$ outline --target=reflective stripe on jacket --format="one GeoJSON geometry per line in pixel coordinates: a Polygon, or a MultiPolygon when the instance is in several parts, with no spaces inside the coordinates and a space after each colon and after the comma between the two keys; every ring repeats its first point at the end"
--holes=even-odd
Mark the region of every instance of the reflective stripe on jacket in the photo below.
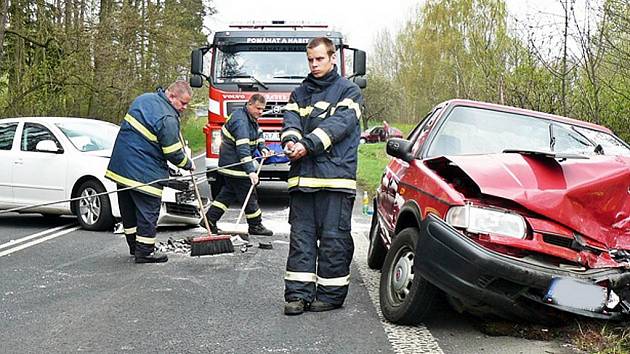
{"type": "Polygon", "coordinates": [[[241,107],[232,112],[221,129],[222,133],[222,138],[219,155],[219,166],[224,166],[240,162],[247,162],[243,164],[224,169],[220,169],[218,172],[227,176],[245,178],[252,172],[256,172],[257,163],[253,159],[254,151],[258,150],[262,152],[266,148],[262,130],[259,126],[256,120],[249,115],[245,107],[241,107]]]}
{"type": "Polygon", "coordinates": [[[283,145],[290,141],[302,143],[308,151],[307,155],[299,160],[291,163],[288,182],[289,191],[299,190],[303,191],[334,190],[355,194],[356,188],[357,150],[360,137],[360,123],[361,107],[363,100],[361,92],[357,85],[337,75],[336,68],[320,80],[314,79],[311,75],[297,88],[292,93],[289,102],[285,108],[283,128],[281,138],[283,145]]]}
{"type": "MultiPolygon", "coordinates": [[[[123,186],[133,187],[160,179],[169,178],[167,160],[179,167],[186,169],[191,169],[192,163],[185,152],[180,133],[179,113],[171,104],[161,88],[155,93],[146,93],[136,98],[132,103],[128,112],[124,118],[114,145],[111,157],[105,177],[123,186]]],[[[138,187],[139,191],[155,196],[161,196],[162,188],[158,183],[153,185],[138,187]]]]}

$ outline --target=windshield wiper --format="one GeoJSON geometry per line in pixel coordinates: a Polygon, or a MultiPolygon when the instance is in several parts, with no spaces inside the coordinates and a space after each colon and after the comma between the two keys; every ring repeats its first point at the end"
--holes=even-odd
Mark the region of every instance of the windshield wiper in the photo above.
{"type": "Polygon", "coordinates": [[[294,75],[285,75],[283,76],[273,76],[273,78],[293,79],[304,79],[305,77],[306,76],[294,75]]]}
{"type": "Polygon", "coordinates": [[[220,79],[226,79],[245,78],[250,79],[254,81],[254,83],[255,83],[267,90],[268,90],[268,86],[254,76],[252,75],[233,75],[231,76],[227,76],[217,77],[220,79]]]}

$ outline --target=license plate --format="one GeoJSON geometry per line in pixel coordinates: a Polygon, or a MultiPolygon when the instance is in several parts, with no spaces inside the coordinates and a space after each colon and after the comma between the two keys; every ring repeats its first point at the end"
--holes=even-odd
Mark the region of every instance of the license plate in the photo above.
{"type": "Polygon", "coordinates": [[[263,137],[265,140],[266,141],[280,141],[280,133],[278,132],[263,132],[263,137]]]}
{"type": "Polygon", "coordinates": [[[597,285],[579,281],[568,278],[554,278],[551,283],[546,295],[544,297],[544,301],[548,303],[572,308],[590,311],[600,311],[605,306],[608,296],[608,292],[606,288],[597,285]]]}

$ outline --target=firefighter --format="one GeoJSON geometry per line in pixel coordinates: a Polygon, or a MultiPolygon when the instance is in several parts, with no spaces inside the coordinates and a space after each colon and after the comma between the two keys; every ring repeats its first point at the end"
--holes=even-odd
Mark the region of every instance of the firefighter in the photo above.
{"type": "Polygon", "coordinates": [[[307,310],[317,312],[332,310],[342,306],[348,292],[350,265],[354,250],[351,234],[351,217],[356,191],[357,149],[360,137],[359,116],[363,99],[358,86],[339,75],[337,70],[335,46],[329,38],[319,37],[311,40],[307,46],[307,56],[310,73],[300,86],[293,91],[285,110],[283,128],[281,138],[284,149],[291,161],[288,183],[290,198],[290,245],[285,276],[285,301],[284,314],[297,316],[307,310]]]}
{"type": "MultiPolygon", "coordinates": [[[[233,202],[243,205],[251,185],[258,185],[259,179],[257,173],[257,161],[252,159],[257,150],[265,157],[271,154],[262,136],[263,132],[259,126],[257,120],[263,113],[267,101],[261,94],[253,94],[243,108],[239,108],[230,114],[222,128],[221,144],[219,154],[219,167],[225,166],[241,162],[245,162],[244,164],[218,170],[224,179],[224,184],[219,193],[211,205],[206,215],[212,233],[221,233],[216,224],[223,214],[233,202]]],[[[256,191],[254,190],[245,208],[245,214],[248,224],[248,233],[255,235],[272,236],[273,232],[262,225],[262,213],[258,205],[256,191]]],[[[244,236],[244,240],[248,240],[248,236],[244,236]]]]}
{"type": "Polygon", "coordinates": [[[136,98],[132,103],[123,121],[114,145],[110,161],[105,176],[116,183],[119,189],[126,187],[138,187],[136,188],[118,192],[118,201],[130,254],[135,256],[135,263],[155,263],[166,262],[169,258],[164,254],[154,251],[157,224],[161,203],[162,186],[158,184],[142,186],[142,184],[169,177],[167,160],[179,167],[190,171],[194,170],[194,164],[185,151],[181,138],[179,116],[186,108],[192,96],[192,89],[186,81],[176,81],[168,87],[166,91],[159,87],[155,93],[146,93],[136,98]]]}

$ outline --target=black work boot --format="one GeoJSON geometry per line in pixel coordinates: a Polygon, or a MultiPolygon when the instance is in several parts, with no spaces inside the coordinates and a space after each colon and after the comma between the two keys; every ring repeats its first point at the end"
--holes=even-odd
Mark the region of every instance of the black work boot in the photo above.
{"type": "Polygon", "coordinates": [[[328,311],[340,308],[343,305],[339,304],[334,304],[318,300],[316,300],[309,306],[309,311],[314,312],[321,312],[328,311]]]}
{"type": "Polygon", "coordinates": [[[149,254],[141,255],[137,254],[136,252],[135,259],[135,263],[161,263],[169,261],[167,255],[159,252],[154,251],[149,254]]]}
{"type": "Polygon", "coordinates": [[[126,240],[129,248],[129,252],[131,256],[134,256],[135,254],[136,243],[135,239],[136,235],[135,234],[131,234],[129,235],[124,235],[126,236],[126,240]]]}
{"type": "MultiPolygon", "coordinates": [[[[210,232],[213,234],[219,234],[223,231],[216,226],[216,222],[215,222],[208,220],[208,224],[210,228],[210,232]]],[[[204,221],[202,220],[199,225],[200,226],[204,228],[206,228],[206,225],[204,221]]]]}
{"type": "Polygon", "coordinates": [[[161,263],[169,261],[167,255],[160,252],[157,252],[153,249],[146,250],[145,247],[136,247],[135,258],[135,263],[161,263]]]}
{"type": "Polygon", "coordinates": [[[302,314],[305,310],[306,306],[306,304],[305,300],[301,299],[297,299],[295,300],[291,300],[286,303],[284,307],[284,314],[289,316],[298,315],[302,314]]]}
{"type": "Polygon", "coordinates": [[[248,233],[254,235],[268,236],[272,236],[273,232],[272,231],[268,229],[260,223],[260,224],[249,225],[248,233]]]}

